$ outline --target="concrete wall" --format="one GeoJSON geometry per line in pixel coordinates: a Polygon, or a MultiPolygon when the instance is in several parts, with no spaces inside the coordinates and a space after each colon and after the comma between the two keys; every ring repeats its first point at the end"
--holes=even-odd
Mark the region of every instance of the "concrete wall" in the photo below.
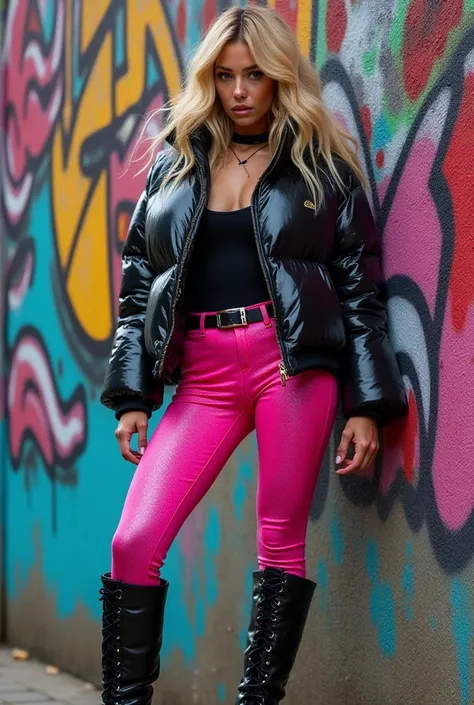
{"type": "MultiPolygon", "coordinates": [[[[393,338],[410,396],[410,415],[404,427],[387,431],[378,467],[364,477],[339,479],[326,461],[315,498],[309,532],[309,574],[320,583],[288,699],[288,703],[469,705],[474,699],[473,665],[474,429],[474,250],[473,245],[474,193],[474,0],[373,0],[276,0],[276,5],[294,27],[303,48],[322,72],[325,99],[358,138],[372,190],[373,205],[383,238],[393,338]]],[[[2,186],[6,232],[2,232],[5,372],[5,410],[1,459],[7,495],[3,581],[7,596],[7,638],[68,669],[92,679],[98,679],[99,627],[98,578],[109,565],[109,544],[133,470],[117,455],[113,415],[98,404],[99,389],[113,331],[120,269],[120,252],[134,200],[143,186],[142,178],[119,177],[138,133],[138,115],[161,104],[178,86],[182,64],[209,19],[220,9],[214,0],[93,0],[10,0],[2,71],[5,81],[3,148],[7,157],[2,186]]],[[[255,439],[251,438],[237,451],[206,500],[190,518],[170,554],[166,570],[172,586],[167,617],[163,678],[157,702],[169,704],[231,702],[238,678],[249,605],[249,584],[255,559],[254,532],[255,439]]]]}

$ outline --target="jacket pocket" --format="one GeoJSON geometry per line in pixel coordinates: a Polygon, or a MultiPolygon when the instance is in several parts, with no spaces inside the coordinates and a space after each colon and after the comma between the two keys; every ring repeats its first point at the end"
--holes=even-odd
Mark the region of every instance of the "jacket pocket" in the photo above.
{"type": "Polygon", "coordinates": [[[160,348],[164,343],[171,325],[172,306],[174,286],[176,279],[177,265],[175,265],[164,272],[158,275],[155,279],[151,287],[147,304],[144,326],[144,334],[145,346],[148,352],[152,357],[157,358],[160,353],[160,348]]]}

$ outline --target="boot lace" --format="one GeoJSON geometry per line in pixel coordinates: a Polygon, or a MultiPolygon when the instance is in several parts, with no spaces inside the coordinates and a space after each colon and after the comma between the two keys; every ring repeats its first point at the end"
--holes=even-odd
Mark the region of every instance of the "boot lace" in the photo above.
{"type": "Polygon", "coordinates": [[[103,603],[102,655],[102,686],[103,690],[102,701],[105,705],[121,705],[114,696],[114,687],[121,677],[120,666],[120,637],[119,626],[122,610],[120,606],[120,602],[123,596],[122,590],[118,588],[111,588],[103,586],[100,590],[101,597],[99,598],[103,603]]]}
{"type": "Polygon", "coordinates": [[[273,640],[275,636],[274,627],[276,620],[276,611],[280,604],[280,597],[287,579],[285,575],[271,573],[260,577],[260,593],[256,610],[254,637],[247,653],[247,660],[245,674],[245,681],[240,690],[243,695],[248,695],[249,699],[245,700],[246,705],[264,705],[268,693],[266,689],[268,673],[267,669],[271,665],[270,657],[273,647],[273,640]]]}

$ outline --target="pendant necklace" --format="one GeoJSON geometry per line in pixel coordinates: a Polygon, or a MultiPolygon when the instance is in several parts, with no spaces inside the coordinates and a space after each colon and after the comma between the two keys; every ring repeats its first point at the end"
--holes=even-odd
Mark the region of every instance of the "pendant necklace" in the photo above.
{"type": "Polygon", "coordinates": [[[231,150],[241,166],[243,166],[243,167],[247,174],[248,178],[250,178],[250,174],[248,170],[245,165],[246,165],[249,159],[255,154],[266,146],[266,144],[264,144],[256,150],[244,160],[241,160],[232,148],[231,146],[230,148],[231,150]]]}
{"type": "Polygon", "coordinates": [[[253,145],[262,144],[261,146],[246,158],[241,160],[231,146],[229,147],[238,161],[239,165],[243,167],[247,174],[248,178],[250,178],[250,174],[246,166],[247,162],[252,156],[265,147],[268,143],[269,131],[258,134],[251,134],[247,135],[234,132],[232,137],[232,141],[241,144],[253,145]]]}

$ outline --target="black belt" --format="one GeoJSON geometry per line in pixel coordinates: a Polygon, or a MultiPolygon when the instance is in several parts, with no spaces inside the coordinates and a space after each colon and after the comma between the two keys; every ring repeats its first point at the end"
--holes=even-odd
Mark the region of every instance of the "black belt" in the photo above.
{"type": "MultiPolygon", "coordinates": [[[[231,328],[245,326],[251,323],[265,320],[259,307],[247,309],[243,306],[242,308],[228,309],[220,311],[215,314],[205,314],[205,328],[231,328]]],[[[187,316],[187,329],[200,329],[200,315],[187,316]]],[[[273,318],[273,304],[266,304],[265,306],[269,317],[273,318]]]]}

